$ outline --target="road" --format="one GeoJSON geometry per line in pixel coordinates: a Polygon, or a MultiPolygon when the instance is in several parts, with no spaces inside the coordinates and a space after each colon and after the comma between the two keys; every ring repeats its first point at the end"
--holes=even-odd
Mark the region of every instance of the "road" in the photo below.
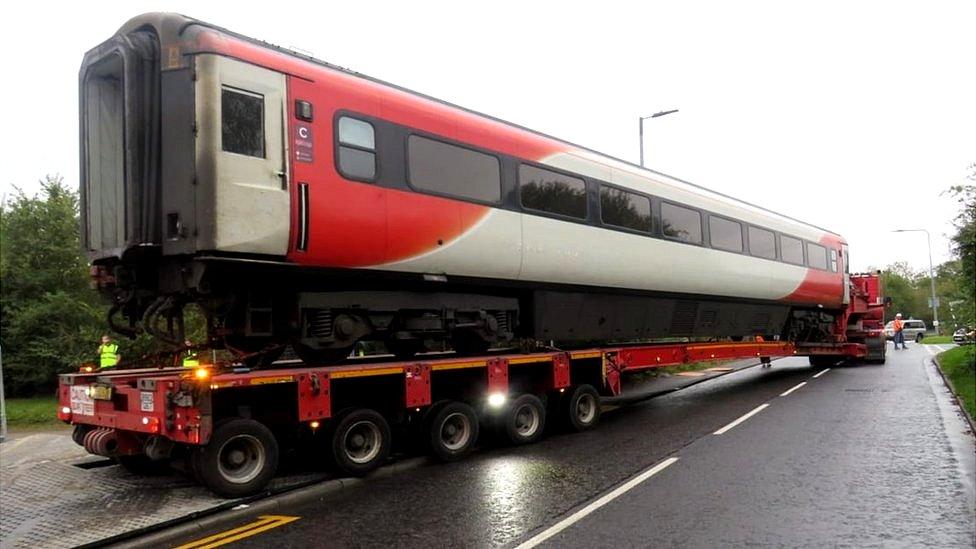
{"type": "Polygon", "coordinates": [[[530,447],[485,449],[458,463],[426,465],[364,482],[313,503],[281,508],[280,519],[237,530],[235,546],[425,547],[534,546],[552,547],[713,546],[861,546],[872,545],[973,547],[976,542],[976,505],[973,444],[930,361],[932,346],[911,345],[908,351],[890,351],[888,364],[812,369],[800,358],[779,360],[770,369],[753,368],[643,403],[608,412],[599,428],[591,432],[551,436],[530,447]]]}

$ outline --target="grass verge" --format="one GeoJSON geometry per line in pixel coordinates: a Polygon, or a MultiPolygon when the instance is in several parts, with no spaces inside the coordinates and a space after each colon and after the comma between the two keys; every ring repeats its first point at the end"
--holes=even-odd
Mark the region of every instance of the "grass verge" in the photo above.
{"type": "Polygon", "coordinates": [[[937,362],[950,383],[950,387],[972,419],[976,417],[976,345],[966,345],[957,347],[941,353],[937,357],[937,362]]]}
{"type": "Polygon", "coordinates": [[[63,424],[56,417],[58,402],[57,397],[49,397],[21,398],[6,399],[5,404],[5,409],[7,416],[7,423],[9,428],[22,428],[54,426],[63,424]]]}
{"type": "Polygon", "coordinates": [[[923,338],[923,343],[928,344],[949,344],[953,343],[952,336],[947,335],[943,336],[931,336],[923,338]]]}

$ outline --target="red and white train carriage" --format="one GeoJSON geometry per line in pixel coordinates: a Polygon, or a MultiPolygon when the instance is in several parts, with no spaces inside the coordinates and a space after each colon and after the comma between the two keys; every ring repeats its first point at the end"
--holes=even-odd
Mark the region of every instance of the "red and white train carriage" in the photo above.
{"type": "Polygon", "coordinates": [[[845,306],[847,258],[845,241],[836,234],[658,173],[182,16],[150,13],[131,20],[113,38],[87,53],[81,71],[81,179],[85,243],[93,262],[93,274],[129,325],[112,322],[121,332],[144,329],[172,342],[181,342],[182,310],[187,303],[200,303],[229,347],[247,350],[278,349],[289,341],[306,360],[341,358],[360,339],[382,339],[394,353],[408,356],[422,349],[426,339],[450,339],[457,351],[474,352],[517,338],[565,342],[619,341],[677,336],[738,338],[758,334],[801,342],[828,341],[831,325],[845,306]]]}

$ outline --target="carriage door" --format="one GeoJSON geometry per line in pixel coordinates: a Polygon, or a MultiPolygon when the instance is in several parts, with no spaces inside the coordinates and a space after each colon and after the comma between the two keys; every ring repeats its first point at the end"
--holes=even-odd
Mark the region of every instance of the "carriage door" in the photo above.
{"type": "Polygon", "coordinates": [[[198,122],[197,167],[205,202],[212,197],[212,208],[202,208],[198,197],[198,212],[212,210],[210,225],[201,242],[215,250],[283,256],[287,253],[290,222],[287,158],[284,130],[286,80],[283,74],[217,55],[199,55],[197,62],[197,118],[198,122]]]}

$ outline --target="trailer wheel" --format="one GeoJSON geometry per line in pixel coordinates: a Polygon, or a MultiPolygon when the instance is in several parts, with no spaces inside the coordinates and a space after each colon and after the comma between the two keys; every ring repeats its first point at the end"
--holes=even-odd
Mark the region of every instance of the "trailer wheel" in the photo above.
{"type": "Polygon", "coordinates": [[[531,394],[523,394],[512,401],[505,411],[501,419],[501,430],[510,443],[517,445],[527,444],[537,441],[542,435],[544,430],[546,417],[544,404],[539,398],[531,394]]]}
{"type": "Polygon", "coordinates": [[[428,423],[428,441],[431,452],[439,459],[445,461],[455,461],[464,456],[476,443],[479,433],[479,424],[477,415],[472,407],[462,402],[453,401],[444,404],[435,409],[428,423]]]}
{"type": "Polygon", "coordinates": [[[231,498],[242,497],[256,493],[265,488],[272,478],[277,467],[279,452],[277,442],[269,429],[259,422],[249,419],[235,418],[218,423],[208,444],[199,450],[199,454],[191,460],[194,471],[204,485],[220,496],[231,498]]]}
{"type": "Polygon", "coordinates": [[[562,413],[569,427],[573,430],[579,432],[590,429],[598,423],[602,412],[599,394],[594,387],[588,384],[581,384],[575,388],[564,402],[562,413]]]}
{"type": "Polygon", "coordinates": [[[391,429],[382,415],[372,409],[355,409],[342,414],[338,419],[332,432],[331,448],[333,461],[339,470],[347,474],[359,476],[365,475],[383,464],[389,454],[391,446],[391,429]]]}

